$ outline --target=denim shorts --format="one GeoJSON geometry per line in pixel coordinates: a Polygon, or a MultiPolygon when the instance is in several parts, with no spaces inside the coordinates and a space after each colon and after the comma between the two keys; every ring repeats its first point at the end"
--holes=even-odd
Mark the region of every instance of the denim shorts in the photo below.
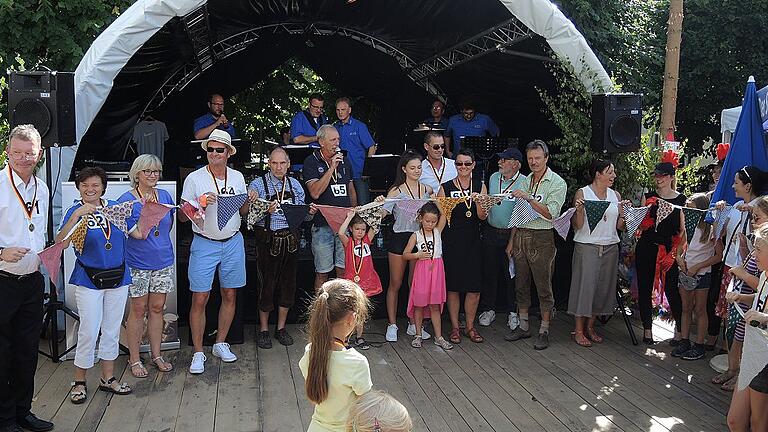
{"type": "Polygon", "coordinates": [[[240,288],[246,286],[245,256],[243,235],[239,232],[231,238],[222,242],[207,239],[198,235],[194,235],[190,250],[189,266],[188,273],[190,288],[191,292],[207,292],[211,290],[215,272],[218,266],[220,288],[240,288]]]}
{"type": "Polygon", "coordinates": [[[344,248],[337,234],[332,232],[330,226],[319,226],[313,225],[311,229],[312,235],[312,250],[314,258],[315,273],[327,273],[332,271],[334,267],[345,268],[345,253],[344,248]]]}
{"type": "Polygon", "coordinates": [[[688,276],[681,272],[679,280],[679,286],[687,291],[709,290],[711,283],[711,272],[702,275],[688,276]],[[686,282],[687,280],[691,280],[687,283],[686,282]]]}

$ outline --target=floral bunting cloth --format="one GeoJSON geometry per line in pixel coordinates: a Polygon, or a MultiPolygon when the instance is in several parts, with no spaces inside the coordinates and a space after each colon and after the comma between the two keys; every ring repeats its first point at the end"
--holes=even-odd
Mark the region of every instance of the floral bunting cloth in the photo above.
{"type": "Polygon", "coordinates": [[[657,210],[656,227],[671,214],[674,210],[674,205],[663,199],[658,199],[657,204],[658,207],[657,210]]]}
{"type": "Polygon", "coordinates": [[[585,200],[584,205],[586,216],[589,228],[591,233],[600,221],[604,216],[607,209],[611,203],[610,201],[594,200],[585,200]]]}
{"type": "Polygon", "coordinates": [[[118,204],[101,208],[98,211],[104,215],[107,220],[118,228],[123,234],[127,236],[128,230],[126,220],[131,216],[133,205],[137,200],[132,201],[128,201],[118,204]]]}
{"type": "Polygon", "coordinates": [[[521,227],[536,219],[541,217],[541,215],[533,209],[531,205],[528,201],[520,199],[515,199],[515,203],[510,218],[508,226],[510,228],[521,227]]]}
{"type": "Polygon", "coordinates": [[[248,213],[246,217],[246,225],[248,230],[253,230],[253,229],[257,222],[264,218],[268,212],[271,202],[261,199],[257,199],[256,202],[249,203],[249,209],[248,213]]]}
{"type": "Polygon", "coordinates": [[[82,254],[83,249],[86,235],[87,233],[87,221],[83,218],[81,218],[77,225],[69,236],[68,238],[70,239],[73,247],[77,253],[82,254]]]}
{"type": "Polygon", "coordinates": [[[227,224],[233,216],[246,202],[248,195],[246,194],[237,194],[239,195],[219,196],[217,199],[217,225],[219,230],[222,230],[227,224]]]}
{"type": "Polygon", "coordinates": [[[139,229],[145,239],[147,238],[152,228],[157,226],[167,213],[173,209],[173,207],[151,201],[147,201],[142,207],[139,219],[137,223],[139,229]]]}
{"type": "Polygon", "coordinates": [[[381,209],[384,203],[382,202],[373,202],[362,206],[357,209],[357,214],[365,221],[368,226],[378,232],[380,228],[381,223],[383,216],[381,209]]]}
{"type": "Polygon", "coordinates": [[[631,235],[635,233],[639,229],[640,225],[647,214],[651,206],[637,207],[633,207],[627,203],[623,207],[623,211],[626,225],[627,233],[631,235]]]}
{"type": "Polygon", "coordinates": [[[429,199],[396,199],[390,209],[385,203],[384,208],[391,212],[396,205],[398,209],[398,217],[394,220],[393,230],[396,232],[401,232],[408,231],[408,229],[411,224],[417,217],[418,212],[424,204],[430,201],[429,199]]]}
{"type": "Polygon", "coordinates": [[[204,224],[205,214],[203,210],[197,206],[192,202],[184,202],[180,209],[200,230],[204,230],[204,224]]]}
{"type": "Polygon", "coordinates": [[[692,241],[695,230],[699,222],[706,212],[705,210],[701,210],[693,208],[683,207],[682,209],[684,216],[685,226],[687,237],[687,242],[689,243],[692,241]]]}
{"type": "Polygon", "coordinates": [[[576,210],[577,209],[572,207],[565,212],[560,216],[553,221],[554,228],[558,233],[564,240],[567,238],[570,228],[571,224],[571,220],[576,210]]]}
{"type": "Polygon", "coordinates": [[[453,209],[460,203],[465,202],[467,198],[436,197],[437,204],[440,209],[441,213],[445,216],[449,227],[452,214],[453,209]]]}
{"type": "Polygon", "coordinates": [[[505,196],[489,195],[477,195],[475,199],[476,203],[487,212],[494,206],[500,203],[507,198],[505,196]]]}

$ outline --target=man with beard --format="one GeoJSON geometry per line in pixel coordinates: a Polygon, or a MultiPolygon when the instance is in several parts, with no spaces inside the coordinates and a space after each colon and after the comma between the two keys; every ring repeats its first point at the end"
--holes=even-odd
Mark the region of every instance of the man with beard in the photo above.
{"type": "Polygon", "coordinates": [[[448,156],[451,157],[461,149],[461,137],[478,137],[487,136],[498,137],[500,132],[498,127],[488,115],[475,112],[475,105],[472,101],[468,100],[462,104],[461,113],[450,117],[447,128],[444,133],[446,140],[446,148],[448,156]]]}
{"type": "Polygon", "coordinates": [[[214,130],[218,129],[227,132],[231,138],[236,138],[236,133],[233,125],[224,114],[224,100],[222,96],[218,94],[212,94],[209,99],[208,104],[209,112],[196,119],[193,126],[194,136],[196,140],[200,140],[208,138],[214,130]]]}

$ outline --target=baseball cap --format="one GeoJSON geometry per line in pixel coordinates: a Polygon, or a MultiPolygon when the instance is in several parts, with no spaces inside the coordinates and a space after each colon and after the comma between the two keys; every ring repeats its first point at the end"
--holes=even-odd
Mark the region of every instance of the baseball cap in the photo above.
{"type": "Polygon", "coordinates": [[[523,160],[522,154],[517,148],[511,147],[506,149],[502,152],[496,154],[499,158],[504,159],[513,159],[519,161],[523,160]]]}

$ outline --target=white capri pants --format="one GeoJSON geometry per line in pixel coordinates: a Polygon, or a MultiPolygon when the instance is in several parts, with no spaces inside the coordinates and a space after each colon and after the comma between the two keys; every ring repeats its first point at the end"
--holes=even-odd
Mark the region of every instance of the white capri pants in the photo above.
{"type": "Polygon", "coordinates": [[[81,286],[76,286],[75,294],[78,313],[80,319],[74,365],[83,369],[88,369],[94,366],[94,353],[98,339],[98,357],[103,360],[115,360],[119,353],[119,336],[128,294],[128,285],[110,289],[92,289],[81,286]]]}

